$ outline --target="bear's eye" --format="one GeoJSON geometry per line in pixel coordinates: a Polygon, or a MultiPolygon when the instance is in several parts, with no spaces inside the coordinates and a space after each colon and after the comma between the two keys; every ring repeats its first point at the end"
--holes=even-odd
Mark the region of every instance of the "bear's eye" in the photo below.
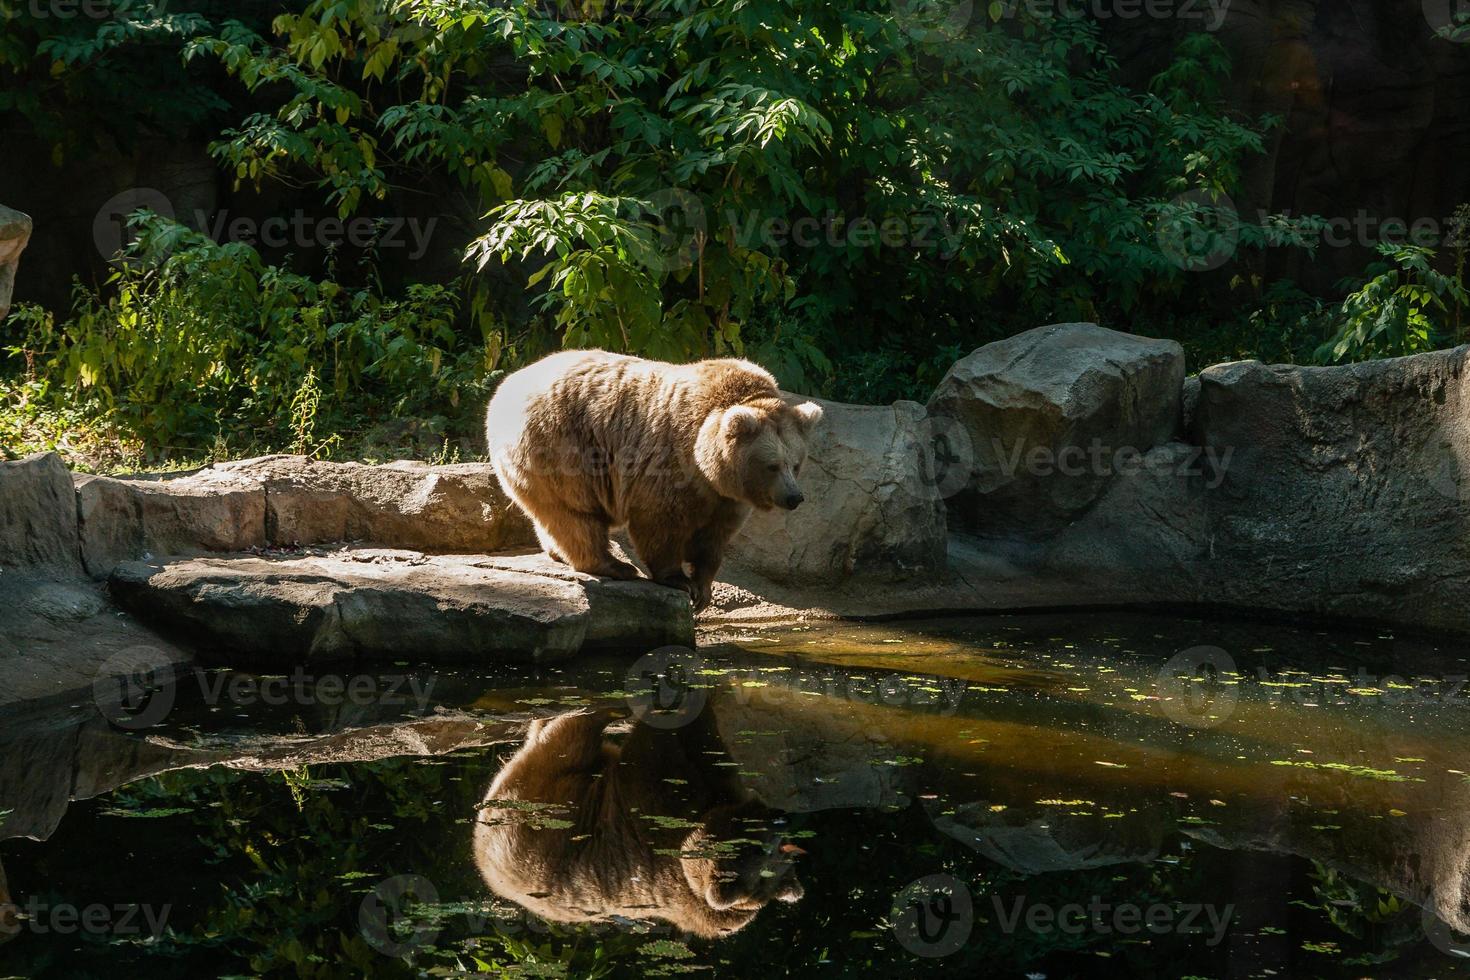
{"type": "Polygon", "coordinates": [[[768,471],[772,473],[778,473],[781,468],[779,463],[772,463],[767,466],[768,471]]]}
{"type": "Polygon", "coordinates": [[[799,476],[803,465],[799,463],[793,469],[793,476],[799,476]]]}

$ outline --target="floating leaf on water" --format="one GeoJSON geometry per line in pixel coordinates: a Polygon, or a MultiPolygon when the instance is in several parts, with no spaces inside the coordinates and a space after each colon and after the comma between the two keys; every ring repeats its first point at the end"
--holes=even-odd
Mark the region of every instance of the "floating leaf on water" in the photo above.
{"type": "Polygon", "coordinates": [[[676,959],[686,959],[691,958],[695,955],[685,944],[676,941],[661,939],[644,944],[638,950],[641,955],[663,958],[676,959]]]}
{"type": "Polygon", "coordinates": [[[1276,766],[1289,766],[1317,770],[1341,772],[1358,777],[1390,782],[1425,782],[1422,778],[1404,776],[1391,770],[1382,770],[1342,763],[1321,763],[1297,760],[1272,760],[1270,764],[1276,766]]]}
{"type": "Polygon", "coordinates": [[[102,816],[110,816],[130,818],[149,819],[164,818],[194,812],[192,807],[176,807],[174,808],[156,808],[140,810],[130,810],[118,808],[108,808],[100,811],[102,816]]]}

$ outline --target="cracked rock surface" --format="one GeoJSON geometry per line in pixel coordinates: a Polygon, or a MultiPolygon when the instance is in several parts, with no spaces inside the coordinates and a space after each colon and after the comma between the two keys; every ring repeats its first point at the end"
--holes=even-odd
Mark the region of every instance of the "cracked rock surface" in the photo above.
{"type": "Polygon", "coordinates": [[[612,581],[578,574],[541,556],[433,556],[395,550],[349,550],[303,557],[203,557],[162,562],[127,562],[115,567],[108,582],[115,600],[139,618],[165,632],[189,636],[201,659],[264,666],[346,657],[440,662],[551,661],[567,659],[584,648],[615,647],[645,650],[665,645],[694,643],[690,604],[686,593],[647,582],[612,581]]]}
{"type": "Polygon", "coordinates": [[[950,500],[951,514],[964,529],[986,535],[1021,535],[1038,539],[1063,528],[1098,499],[1116,468],[1117,454],[1140,455],[1174,437],[1181,425],[1185,359],[1179,343],[1129,335],[1085,322],[1048,325],[984,346],[954,363],[927,403],[930,415],[953,422],[951,451],[970,476],[950,500]]]}
{"type": "Polygon", "coordinates": [[[808,501],[794,511],[755,512],[730,545],[730,563],[780,583],[834,583],[853,577],[896,580],[940,573],[945,565],[946,518],[943,501],[924,465],[933,438],[923,406],[905,400],[887,406],[857,406],[819,400],[825,416],[812,437],[800,482],[808,501]]]}

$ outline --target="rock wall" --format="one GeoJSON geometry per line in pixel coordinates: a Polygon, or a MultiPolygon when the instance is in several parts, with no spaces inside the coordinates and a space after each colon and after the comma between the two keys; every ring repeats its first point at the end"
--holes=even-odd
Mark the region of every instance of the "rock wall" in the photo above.
{"type": "Polygon", "coordinates": [[[926,462],[932,453],[933,433],[922,405],[902,401],[890,406],[856,406],[823,401],[824,417],[812,439],[800,482],[809,502],[796,511],[756,512],[731,544],[731,561],[772,580],[785,583],[841,583],[855,577],[866,580],[902,579],[942,573],[946,563],[946,513],[926,462]]]}
{"type": "Polygon", "coordinates": [[[1469,347],[1412,357],[1329,368],[1271,367],[1253,361],[1216,366],[1201,373],[1200,403],[1191,439],[1225,463],[1220,484],[1205,494],[1209,555],[1200,578],[1202,591],[1217,600],[1245,606],[1270,605],[1463,629],[1470,625],[1470,400],[1469,347]]]}
{"type": "Polygon", "coordinates": [[[222,464],[178,476],[122,478],[73,475],[53,453],[0,464],[0,680],[0,705],[71,692],[107,675],[120,656],[141,650],[162,664],[201,660],[270,669],[321,659],[425,659],[437,662],[549,661],[571,657],[586,648],[648,648],[694,642],[691,606],[685,592],[645,583],[598,581],[538,555],[486,557],[492,553],[533,548],[531,526],[502,492],[486,465],[431,466],[413,461],[374,466],[279,456],[222,464]]]}
{"type": "MultiPolygon", "coordinates": [[[[756,515],[732,543],[713,612],[715,619],[814,610],[857,616],[932,611],[1190,605],[1470,631],[1470,348],[1329,369],[1225,363],[1186,381],[1178,346],[1083,324],[1049,325],[975,351],[953,366],[928,405],[827,406],[803,476],[809,501],[795,512],[756,515]]],[[[405,636],[440,656],[560,658],[590,646],[689,639],[688,606],[665,595],[628,596],[538,558],[523,566],[474,557],[535,548],[533,533],[484,466],[362,465],[279,456],[226,464],[171,478],[72,477],[55,456],[0,464],[0,563],[35,578],[107,580],[131,610],[259,659],[390,655],[405,636]]],[[[73,592],[22,596],[33,622],[93,616],[96,599],[73,592]]]]}
{"type": "Polygon", "coordinates": [[[1141,454],[1171,439],[1180,430],[1184,355],[1178,343],[1134,336],[1086,324],[1071,323],[1043,327],[982,347],[952,366],[928,402],[928,412],[937,418],[952,419],[966,436],[957,463],[968,464],[969,478],[949,502],[963,529],[1037,537],[1057,531],[1093,505],[1108,481],[1107,460],[1121,452],[1141,454]]]}
{"type": "Polygon", "coordinates": [[[959,419],[978,446],[996,434],[1018,434],[1046,451],[1015,458],[1016,473],[997,479],[994,454],[976,450],[967,493],[954,496],[950,514],[962,530],[950,553],[970,589],[1003,605],[1193,604],[1350,618],[1458,630],[1470,629],[1470,396],[1466,378],[1470,347],[1404,358],[1336,367],[1269,366],[1246,361],[1210,367],[1185,387],[1189,424],[1170,433],[1162,418],[1180,418],[1181,385],[1170,372],[1150,372],[1147,342],[1135,342],[1131,356],[1112,332],[1088,325],[1042,328],[978,351],[957,365],[930,405],[959,419]],[[1133,378],[1130,384],[1086,385],[1087,370],[1066,370],[1088,333],[1108,378],[1133,378]],[[1079,432],[1103,452],[1073,455],[1075,466],[1063,467],[1059,447],[1080,446],[1079,432]],[[1156,404],[1158,425],[1141,428],[1126,406],[1156,404]],[[1056,366],[1061,380],[1047,387],[1036,383],[1030,362],[1056,366]],[[1028,505],[1038,518],[1027,528],[1028,505]]]}
{"type": "Polygon", "coordinates": [[[193,473],[167,478],[115,478],[80,476],[76,480],[81,555],[88,573],[104,579],[119,562],[163,556],[343,543],[412,549],[420,552],[482,554],[536,544],[530,525],[504,494],[487,466],[475,464],[435,466],[409,461],[372,466],[279,455],[219,464],[193,473]]]}
{"type": "Polygon", "coordinates": [[[77,513],[71,475],[59,456],[53,454],[17,460],[0,460],[0,568],[29,568],[64,574],[79,568],[77,513]]]}

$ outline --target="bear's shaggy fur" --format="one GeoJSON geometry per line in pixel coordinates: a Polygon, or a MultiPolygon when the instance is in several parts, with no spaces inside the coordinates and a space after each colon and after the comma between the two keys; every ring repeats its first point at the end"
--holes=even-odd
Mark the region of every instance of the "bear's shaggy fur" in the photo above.
{"type": "Polygon", "coordinates": [[[491,890],[549,921],[581,924],[655,918],[707,939],[728,935],[748,924],[771,899],[795,903],[804,895],[791,861],[799,849],[783,841],[780,815],[742,793],[729,769],[714,765],[725,755],[708,708],[690,724],[670,731],[637,723],[620,747],[604,737],[611,716],[608,712],[571,713],[533,723],[527,742],[507,763],[489,789],[474,830],[474,860],[491,890]]]}
{"type": "Polygon", "coordinates": [[[729,359],[674,365],[600,351],[566,351],[551,355],[504,379],[486,412],[490,457],[503,488],[531,518],[544,551],[583,573],[620,578],[636,578],[637,569],[612,554],[608,531],[624,526],[651,579],[689,591],[697,611],[706,605],[727,543],[754,508],[795,507],[804,499],[795,481],[806,455],[807,438],[823,413],[816,403],[793,405],[783,400],[772,376],[751,362],[729,359]]]}

